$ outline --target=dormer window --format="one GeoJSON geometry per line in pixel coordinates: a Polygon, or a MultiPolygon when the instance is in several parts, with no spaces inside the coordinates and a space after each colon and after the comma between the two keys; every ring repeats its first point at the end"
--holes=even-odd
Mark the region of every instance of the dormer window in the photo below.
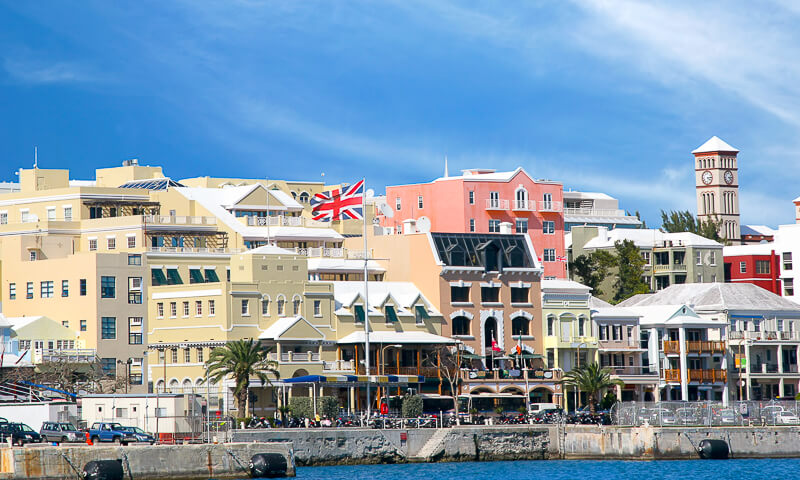
{"type": "Polygon", "coordinates": [[[398,319],[394,306],[388,305],[387,305],[384,310],[385,310],[385,317],[386,323],[397,323],[398,319]]]}
{"type": "Polygon", "coordinates": [[[365,311],[363,306],[361,305],[355,305],[354,308],[355,323],[359,324],[363,324],[365,321],[365,311]]]}

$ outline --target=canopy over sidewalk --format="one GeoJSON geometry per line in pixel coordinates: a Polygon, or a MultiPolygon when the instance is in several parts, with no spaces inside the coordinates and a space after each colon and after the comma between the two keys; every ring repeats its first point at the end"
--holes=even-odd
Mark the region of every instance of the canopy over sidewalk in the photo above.
{"type": "Polygon", "coordinates": [[[383,386],[417,384],[425,382],[425,377],[416,375],[311,375],[307,375],[283,380],[279,383],[294,385],[294,384],[303,385],[324,385],[348,387],[366,385],[381,385],[383,386]]]}

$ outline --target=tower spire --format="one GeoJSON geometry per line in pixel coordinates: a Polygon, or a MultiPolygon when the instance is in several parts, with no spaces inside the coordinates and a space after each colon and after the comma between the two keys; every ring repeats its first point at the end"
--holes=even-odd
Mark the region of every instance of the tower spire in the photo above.
{"type": "Polygon", "coordinates": [[[448,162],[447,155],[445,155],[444,162],[444,176],[445,178],[449,177],[448,166],[448,162]]]}

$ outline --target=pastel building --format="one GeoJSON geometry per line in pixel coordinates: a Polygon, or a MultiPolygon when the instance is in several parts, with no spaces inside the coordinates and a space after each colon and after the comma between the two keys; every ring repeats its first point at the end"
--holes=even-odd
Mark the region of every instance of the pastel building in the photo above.
{"type": "Polygon", "coordinates": [[[723,250],[726,283],[751,283],[778,295],[782,294],[782,284],[780,279],[781,255],[777,253],[775,244],[769,243],[762,244],[725,246],[723,250]]]}
{"type": "Polygon", "coordinates": [[[628,215],[625,210],[620,209],[618,200],[604,193],[594,192],[582,192],[569,190],[563,192],[565,232],[569,232],[573,226],[598,226],[605,227],[610,230],[616,228],[641,228],[642,222],[635,216],[628,215]]]}
{"type": "MultiPolygon", "coordinates": [[[[723,282],[724,276],[723,246],[719,243],[689,232],[675,233],[665,233],[655,229],[619,229],[609,230],[604,227],[576,227],[572,228],[568,238],[571,258],[599,250],[614,252],[616,242],[627,240],[632,241],[640,250],[641,254],[645,260],[644,275],[652,290],[657,291],[674,284],[723,282]]],[[[613,271],[600,287],[605,298],[613,291],[613,271]]]]}
{"type": "MultiPolygon", "coordinates": [[[[377,262],[384,268],[386,281],[411,281],[442,314],[442,335],[454,339],[464,361],[461,372],[461,396],[477,409],[490,411],[498,407],[506,408],[514,401],[516,406],[523,405],[526,395],[533,401],[562,402],[561,370],[547,368],[542,334],[541,265],[528,235],[514,234],[417,232],[413,221],[405,221],[403,234],[369,236],[369,247],[374,253],[377,262]]],[[[356,242],[361,239],[348,239],[345,243],[356,242]]]]}
{"type": "Polygon", "coordinates": [[[513,171],[499,172],[489,169],[470,169],[457,176],[445,176],[426,183],[392,186],[386,187],[386,201],[394,216],[379,215],[381,225],[396,233],[403,233],[405,220],[415,220],[416,230],[436,232],[471,233],[520,233],[528,235],[540,256],[546,278],[566,278],[566,261],[564,243],[563,187],[561,183],[547,180],[535,180],[521,167],[513,171]]]}

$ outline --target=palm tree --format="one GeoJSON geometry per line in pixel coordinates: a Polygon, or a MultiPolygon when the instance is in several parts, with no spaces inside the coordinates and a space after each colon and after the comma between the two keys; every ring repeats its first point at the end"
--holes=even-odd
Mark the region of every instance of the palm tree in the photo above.
{"type": "Polygon", "coordinates": [[[229,376],[235,381],[234,395],[241,417],[246,416],[248,411],[250,377],[256,377],[266,384],[271,384],[268,374],[272,374],[279,379],[278,363],[268,359],[269,349],[264,348],[261,343],[252,339],[243,339],[230,342],[221,347],[213,349],[206,363],[206,367],[209,380],[215,383],[229,376]]]}
{"type": "Polygon", "coordinates": [[[587,393],[591,413],[595,414],[595,401],[597,393],[604,389],[613,387],[622,384],[621,380],[612,379],[610,370],[606,368],[601,368],[598,363],[592,362],[573,369],[564,375],[562,382],[566,385],[572,386],[587,393]]]}

